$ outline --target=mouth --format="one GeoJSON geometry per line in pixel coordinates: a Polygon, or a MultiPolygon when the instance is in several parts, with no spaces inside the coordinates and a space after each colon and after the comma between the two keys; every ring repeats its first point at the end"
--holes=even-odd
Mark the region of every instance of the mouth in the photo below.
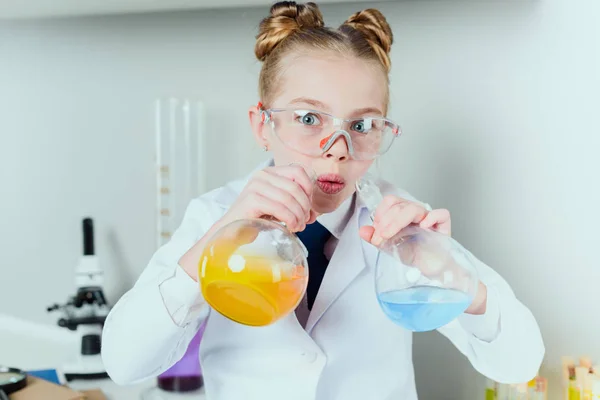
{"type": "Polygon", "coordinates": [[[326,193],[331,195],[336,194],[342,191],[346,185],[343,177],[337,174],[326,174],[320,175],[317,179],[316,184],[322,192],[326,193]]]}

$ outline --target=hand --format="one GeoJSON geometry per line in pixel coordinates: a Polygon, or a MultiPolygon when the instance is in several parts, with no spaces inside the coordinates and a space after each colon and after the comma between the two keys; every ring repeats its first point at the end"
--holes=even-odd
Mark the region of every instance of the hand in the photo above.
{"type": "Polygon", "coordinates": [[[250,218],[258,218],[269,216],[286,224],[290,231],[295,232],[304,230],[307,224],[314,222],[317,216],[311,208],[311,200],[313,188],[313,184],[303,167],[296,165],[280,166],[269,167],[254,174],[227,213],[219,220],[218,225],[223,226],[235,220],[250,218]]]}
{"type": "MultiPolygon", "coordinates": [[[[360,235],[362,239],[376,246],[380,246],[385,239],[389,239],[408,226],[412,224],[417,224],[423,228],[437,231],[446,235],[450,236],[451,232],[451,219],[449,211],[445,209],[438,209],[429,211],[419,204],[394,196],[386,196],[375,212],[374,221],[373,226],[363,226],[360,230],[360,235]]],[[[487,302],[487,289],[486,285],[479,281],[476,295],[472,302],[464,313],[479,315],[485,313],[487,302]]],[[[408,252],[413,257],[419,257],[420,252],[412,250],[408,252]]]]}
{"type": "MultiPolygon", "coordinates": [[[[295,231],[302,231],[306,225],[315,221],[317,216],[315,212],[311,210],[311,199],[313,187],[313,183],[302,166],[291,166],[269,167],[254,174],[234,203],[220,220],[215,223],[206,234],[180,258],[179,264],[193,280],[198,280],[198,263],[205,248],[216,232],[226,225],[236,220],[271,216],[287,225],[288,229],[295,231]]],[[[228,238],[221,244],[227,247],[233,243],[236,246],[252,242],[257,234],[256,230],[251,228],[247,229],[243,228],[231,233],[232,237],[228,238]],[[227,241],[233,238],[233,242],[227,241]]]]}
{"type": "Polygon", "coordinates": [[[478,284],[478,289],[476,293],[475,297],[465,312],[466,314],[481,315],[486,313],[487,307],[487,286],[483,282],[479,281],[478,284]]]}
{"type": "Polygon", "coordinates": [[[450,236],[451,232],[451,219],[449,211],[445,209],[438,209],[429,211],[419,204],[396,196],[386,196],[379,205],[374,216],[374,222],[372,226],[363,226],[360,230],[360,235],[362,239],[376,246],[380,246],[384,240],[391,238],[403,229],[412,224],[417,224],[423,228],[437,231],[446,235],[450,236]]]}

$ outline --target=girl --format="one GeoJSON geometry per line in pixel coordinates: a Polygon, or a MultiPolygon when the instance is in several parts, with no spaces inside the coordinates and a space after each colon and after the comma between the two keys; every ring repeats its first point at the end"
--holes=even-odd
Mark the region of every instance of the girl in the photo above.
{"type": "MultiPolygon", "coordinates": [[[[383,182],[380,187],[387,196],[377,210],[372,226],[364,207],[354,192],[354,183],[368,170],[374,159],[386,152],[399,132],[398,125],[387,119],[389,58],[393,35],[383,15],[374,8],[358,12],[337,29],[326,28],[317,5],[280,2],[272,6],[270,16],[261,22],[254,53],[263,64],[259,79],[260,103],[249,110],[250,124],[257,143],[274,157],[241,181],[235,181],[191,201],[181,225],[170,242],[156,252],[132,289],[121,298],[108,316],[103,333],[103,360],[112,380],[124,385],[158,375],[179,360],[202,323],[207,322],[199,356],[202,363],[207,397],[211,400],[335,400],[417,399],[412,362],[412,334],[392,323],[382,314],[373,291],[373,272],[379,243],[412,223],[450,235],[451,220],[448,210],[435,210],[383,182]],[[310,279],[305,301],[290,315],[267,327],[250,327],[236,323],[211,310],[202,297],[197,280],[198,263],[204,244],[216,230],[235,220],[269,215],[283,222],[306,243],[318,237],[309,252],[310,279]],[[299,163],[317,172],[315,185],[304,168],[292,163],[299,163]]],[[[479,262],[479,288],[472,304],[457,320],[439,329],[470,361],[475,369],[496,381],[516,383],[525,382],[535,377],[545,352],[538,326],[530,311],[516,299],[508,284],[489,267],[479,262]]]]}

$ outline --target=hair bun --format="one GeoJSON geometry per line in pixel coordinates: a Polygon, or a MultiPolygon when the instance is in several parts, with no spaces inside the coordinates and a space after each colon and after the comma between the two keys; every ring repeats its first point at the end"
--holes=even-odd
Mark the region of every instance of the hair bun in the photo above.
{"type": "Polygon", "coordinates": [[[378,9],[367,9],[353,14],[343,25],[348,26],[361,33],[377,54],[384,65],[389,70],[391,66],[391,62],[389,56],[393,42],[393,33],[384,15],[378,9]]]}
{"type": "Polygon", "coordinates": [[[270,16],[262,20],[259,27],[259,32],[256,38],[255,53],[258,60],[263,61],[277,46],[291,35],[304,29],[319,28],[324,26],[323,16],[318,7],[315,3],[311,2],[304,4],[298,4],[293,1],[281,1],[273,5],[270,10],[270,16]]]}

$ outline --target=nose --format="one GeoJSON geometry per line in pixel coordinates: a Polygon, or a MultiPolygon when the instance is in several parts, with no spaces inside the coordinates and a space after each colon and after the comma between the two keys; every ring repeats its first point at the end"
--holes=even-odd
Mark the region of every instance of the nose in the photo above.
{"type": "MultiPolygon", "coordinates": [[[[325,158],[332,159],[336,161],[341,162],[345,161],[349,159],[349,149],[346,137],[343,135],[339,135],[323,155],[325,158]]],[[[334,133],[332,136],[336,134],[334,133]]]]}

